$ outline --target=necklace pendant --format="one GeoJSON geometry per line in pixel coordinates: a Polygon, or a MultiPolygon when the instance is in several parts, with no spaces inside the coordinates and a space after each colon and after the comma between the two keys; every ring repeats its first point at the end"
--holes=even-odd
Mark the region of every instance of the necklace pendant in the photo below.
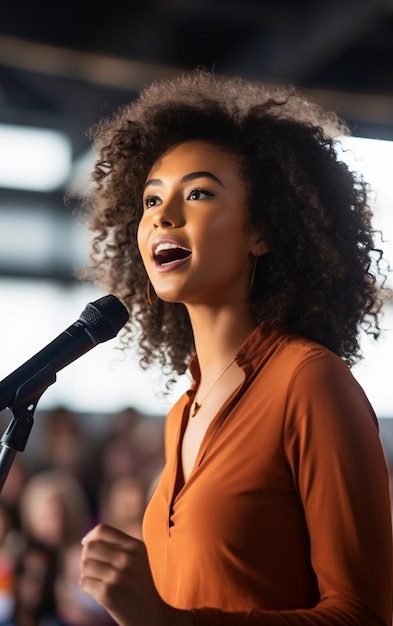
{"type": "Polygon", "coordinates": [[[195,417],[195,416],[199,410],[201,406],[199,403],[195,401],[194,403],[194,407],[191,414],[191,417],[195,417]]]}

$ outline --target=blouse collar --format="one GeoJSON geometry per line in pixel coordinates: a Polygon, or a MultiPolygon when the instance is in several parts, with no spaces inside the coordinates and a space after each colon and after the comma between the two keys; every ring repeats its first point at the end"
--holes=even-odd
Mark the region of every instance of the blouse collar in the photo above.
{"type": "MultiPolygon", "coordinates": [[[[240,347],[235,356],[235,362],[245,371],[246,377],[252,371],[254,362],[259,361],[262,355],[269,347],[273,343],[281,336],[285,333],[282,328],[270,328],[260,324],[253,330],[240,347]]],[[[191,358],[189,364],[189,370],[193,380],[191,390],[195,390],[200,381],[201,375],[198,359],[195,353],[191,358]]]]}

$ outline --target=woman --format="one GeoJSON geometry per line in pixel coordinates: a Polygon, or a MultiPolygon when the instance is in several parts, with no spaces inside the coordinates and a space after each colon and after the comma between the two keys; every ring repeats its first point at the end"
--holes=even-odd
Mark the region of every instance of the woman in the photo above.
{"type": "Polygon", "coordinates": [[[362,328],[378,337],[381,302],[378,282],[379,262],[364,183],[338,161],[333,138],[346,132],[344,125],[290,88],[274,88],[196,70],[171,82],[154,83],[136,100],[96,126],[92,134],[98,154],[94,190],[86,201],[95,237],[90,270],[98,283],[116,293],[132,312],[129,338],[138,337],[142,366],[158,362],[166,373],[183,374],[189,366],[194,382],[171,410],[166,421],[166,465],[144,515],[144,544],[106,525],[98,525],[83,540],[81,588],[102,603],[121,626],[294,625],[388,625],[392,614],[392,553],[388,481],[375,415],[349,368],[359,357],[358,331],[362,328]]]}

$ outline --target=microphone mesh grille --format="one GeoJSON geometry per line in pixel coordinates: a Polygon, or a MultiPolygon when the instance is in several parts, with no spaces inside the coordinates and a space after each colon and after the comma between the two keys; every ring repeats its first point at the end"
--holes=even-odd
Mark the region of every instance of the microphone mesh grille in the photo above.
{"type": "Polygon", "coordinates": [[[128,312],[125,306],[113,295],[107,295],[97,300],[88,304],[82,313],[80,319],[88,323],[95,338],[98,343],[106,341],[115,337],[122,327],[125,325],[129,318],[128,312]]]}

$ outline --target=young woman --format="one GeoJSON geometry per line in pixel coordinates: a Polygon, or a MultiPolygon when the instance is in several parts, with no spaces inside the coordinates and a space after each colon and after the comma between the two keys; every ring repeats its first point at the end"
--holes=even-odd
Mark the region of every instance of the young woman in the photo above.
{"type": "Polygon", "coordinates": [[[345,125],[291,88],[270,88],[237,78],[224,78],[199,70],[172,81],[150,85],[137,100],[95,126],[92,135],[98,155],[93,192],[85,200],[95,234],[91,267],[95,281],[119,296],[130,309],[129,344],[138,339],[142,367],[158,362],[167,374],[183,374],[189,367],[193,380],[190,390],[177,401],[166,421],[166,465],[144,516],[144,542],[101,524],[84,537],[80,587],[105,606],[120,626],[212,626],[389,625],[392,619],[392,561],[390,507],[387,473],[374,412],[349,368],[360,356],[358,334],[361,329],[378,336],[381,305],[379,273],[380,252],[376,248],[364,182],[338,160],[333,138],[347,132],[345,125]]]}

